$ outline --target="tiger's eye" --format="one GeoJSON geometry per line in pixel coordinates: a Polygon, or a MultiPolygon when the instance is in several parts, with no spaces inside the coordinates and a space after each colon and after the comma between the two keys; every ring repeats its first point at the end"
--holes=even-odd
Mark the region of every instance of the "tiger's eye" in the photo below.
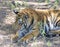
{"type": "Polygon", "coordinates": [[[25,15],[24,18],[27,19],[28,17],[28,15],[25,15]]]}

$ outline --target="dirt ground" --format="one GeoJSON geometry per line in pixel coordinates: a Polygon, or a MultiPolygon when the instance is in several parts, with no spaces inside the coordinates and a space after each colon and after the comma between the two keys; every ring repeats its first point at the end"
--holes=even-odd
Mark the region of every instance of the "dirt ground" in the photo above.
{"type": "MultiPolygon", "coordinates": [[[[24,47],[23,45],[19,46],[15,43],[13,43],[11,37],[13,32],[14,33],[16,30],[14,29],[12,29],[12,24],[14,23],[16,15],[12,12],[14,11],[9,10],[8,7],[5,7],[1,5],[0,12],[0,47],[24,47]]],[[[60,37],[56,36],[58,37],[51,38],[49,41],[50,44],[48,44],[48,41],[44,40],[44,37],[43,39],[39,39],[39,41],[35,40],[35,41],[30,43],[26,46],[25,47],[60,47],[60,37]],[[48,46],[48,45],[49,45],[50,46],[48,46]]]]}

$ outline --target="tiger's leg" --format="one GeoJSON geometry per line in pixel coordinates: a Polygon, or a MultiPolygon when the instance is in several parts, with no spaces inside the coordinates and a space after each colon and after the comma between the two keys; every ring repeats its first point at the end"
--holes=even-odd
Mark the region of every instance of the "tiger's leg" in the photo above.
{"type": "Polygon", "coordinates": [[[17,33],[13,35],[12,38],[13,43],[19,42],[18,41],[18,32],[15,32],[17,33]]]}
{"type": "Polygon", "coordinates": [[[25,36],[21,39],[19,40],[24,41],[29,40],[35,37],[37,37],[39,33],[38,29],[33,30],[30,34],[29,34],[25,36]]]}

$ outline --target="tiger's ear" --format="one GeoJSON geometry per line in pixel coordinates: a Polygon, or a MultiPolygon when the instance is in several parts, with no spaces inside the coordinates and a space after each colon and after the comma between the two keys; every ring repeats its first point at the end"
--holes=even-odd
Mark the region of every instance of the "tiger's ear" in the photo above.
{"type": "Polygon", "coordinates": [[[16,14],[20,13],[16,10],[14,10],[12,11],[16,14]]]}

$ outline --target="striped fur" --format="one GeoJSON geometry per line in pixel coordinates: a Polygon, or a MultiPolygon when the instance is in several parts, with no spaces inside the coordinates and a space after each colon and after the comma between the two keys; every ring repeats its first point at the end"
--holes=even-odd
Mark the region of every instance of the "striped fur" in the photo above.
{"type": "MultiPolygon", "coordinates": [[[[16,33],[17,35],[16,35],[13,37],[13,40],[15,40],[16,41],[17,40],[18,41],[18,40],[25,41],[30,39],[34,37],[37,37],[41,33],[39,32],[40,31],[39,28],[40,28],[40,26],[38,26],[38,24],[39,22],[42,22],[44,25],[43,25],[43,28],[46,33],[45,33],[50,35],[50,33],[53,33],[51,34],[53,37],[54,35],[52,35],[52,34],[60,34],[60,10],[40,10],[38,11],[38,10],[34,10],[30,8],[25,8],[25,9],[23,9],[23,10],[17,13],[16,22],[15,23],[18,24],[19,19],[22,19],[22,22],[23,22],[22,24],[24,25],[25,24],[25,26],[22,27],[21,25],[19,24],[20,27],[21,27],[19,30],[20,30],[20,31],[17,31],[18,33],[16,33]],[[21,32],[21,28],[23,28],[24,32],[27,31],[28,33],[25,34],[25,35],[20,38],[21,34],[19,32],[21,32]],[[25,17],[26,15],[27,17],[25,17]],[[32,19],[34,19],[33,21],[32,19]],[[26,31],[25,29],[27,29],[26,31]],[[24,27],[26,27],[24,28],[24,27]],[[30,28],[32,28],[30,29],[30,28]],[[25,18],[24,17],[25,17],[25,18]],[[27,18],[28,17],[28,18],[27,18]],[[26,19],[25,18],[26,18],[26,19]],[[59,31],[58,31],[59,30],[59,31]],[[20,34],[20,35],[19,34],[20,34]],[[17,39],[18,38],[18,39],[17,39]]],[[[55,35],[55,36],[57,36],[55,35]]],[[[23,32],[23,31],[22,31],[23,32]]],[[[49,37],[49,36],[48,36],[49,37]]]]}

